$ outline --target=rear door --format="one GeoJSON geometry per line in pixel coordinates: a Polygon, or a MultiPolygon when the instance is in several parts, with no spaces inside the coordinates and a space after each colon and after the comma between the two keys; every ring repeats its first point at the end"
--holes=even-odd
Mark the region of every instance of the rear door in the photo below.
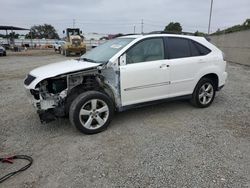
{"type": "Polygon", "coordinates": [[[171,83],[169,93],[170,97],[180,96],[184,95],[191,94],[195,85],[195,77],[204,66],[206,66],[206,58],[203,56],[207,54],[202,54],[198,48],[198,44],[194,41],[187,38],[177,37],[166,37],[167,51],[168,56],[169,60],[170,72],[170,81],[171,83]]]}

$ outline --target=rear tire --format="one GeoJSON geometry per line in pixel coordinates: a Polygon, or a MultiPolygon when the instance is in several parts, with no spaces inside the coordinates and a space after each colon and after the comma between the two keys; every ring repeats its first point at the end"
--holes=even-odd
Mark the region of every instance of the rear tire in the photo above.
{"type": "Polygon", "coordinates": [[[194,91],[192,95],[191,103],[195,106],[201,108],[205,108],[211,105],[214,99],[216,91],[214,82],[211,79],[207,78],[202,78],[198,83],[196,86],[194,91]]]}
{"type": "Polygon", "coordinates": [[[70,53],[68,50],[65,50],[65,56],[68,57],[70,53]]]}
{"type": "Polygon", "coordinates": [[[69,117],[71,124],[73,124],[77,129],[83,133],[88,134],[93,134],[98,133],[106,129],[110,123],[114,113],[114,109],[113,104],[111,100],[106,94],[96,91],[88,91],[79,95],[72,103],[70,107],[69,113],[69,117]]]}

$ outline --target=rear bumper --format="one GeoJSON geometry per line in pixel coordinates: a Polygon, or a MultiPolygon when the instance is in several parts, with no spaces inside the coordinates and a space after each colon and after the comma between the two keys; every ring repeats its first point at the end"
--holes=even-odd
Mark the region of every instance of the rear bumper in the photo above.
{"type": "Polygon", "coordinates": [[[219,91],[225,86],[223,85],[219,87],[218,86],[218,91],[219,91]]]}
{"type": "Polygon", "coordinates": [[[220,76],[219,84],[219,88],[224,86],[226,82],[228,75],[228,73],[227,72],[223,72],[221,78],[220,76]]]}

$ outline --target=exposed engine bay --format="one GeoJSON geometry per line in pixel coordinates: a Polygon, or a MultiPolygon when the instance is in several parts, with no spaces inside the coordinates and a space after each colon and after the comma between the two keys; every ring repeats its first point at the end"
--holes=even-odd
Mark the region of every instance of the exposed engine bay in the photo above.
{"type": "Polygon", "coordinates": [[[91,90],[102,91],[104,92],[115,101],[117,105],[121,104],[120,98],[119,87],[119,72],[115,71],[113,66],[108,68],[106,64],[104,68],[101,66],[77,72],[66,74],[61,75],[43,80],[36,85],[35,89],[31,89],[29,90],[34,99],[33,102],[34,106],[36,107],[42,123],[46,123],[56,119],[58,117],[67,116],[69,109],[70,105],[76,96],[82,92],[91,90]]]}

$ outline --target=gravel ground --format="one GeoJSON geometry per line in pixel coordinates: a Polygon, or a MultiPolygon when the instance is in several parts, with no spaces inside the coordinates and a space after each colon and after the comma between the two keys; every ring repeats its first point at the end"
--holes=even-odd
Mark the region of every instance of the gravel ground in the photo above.
{"type": "MultiPolygon", "coordinates": [[[[28,102],[23,85],[23,79],[28,71],[38,66],[65,59],[66,58],[58,54],[51,53],[47,55],[43,53],[29,56],[24,55],[0,57],[0,156],[19,154],[28,154],[34,158],[34,164],[26,171],[4,182],[0,187],[143,187],[250,187],[250,67],[233,64],[228,64],[227,70],[229,74],[228,82],[224,89],[218,93],[212,106],[205,109],[198,109],[193,107],[186,101],[178,101],[132,110],[117,114],[107,131],[94,135],[83,135],[72,126],[66,118],[44,125],[40,124],[37,113],[28,102]]],[[[0,164],[0,176],[23,164],[18,161],[14,165],[0,164]]]]}

